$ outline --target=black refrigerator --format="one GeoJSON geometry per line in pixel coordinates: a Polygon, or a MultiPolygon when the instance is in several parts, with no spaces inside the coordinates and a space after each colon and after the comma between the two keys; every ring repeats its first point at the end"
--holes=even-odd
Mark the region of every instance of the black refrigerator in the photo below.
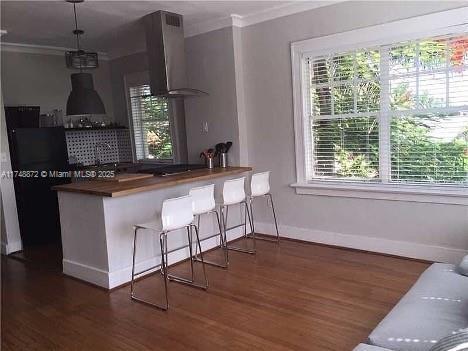
{"type": "Polygon", "coordinates": [[[6,116],[12,168],[15,173],[14,182],[20,230],[24,247],[55,243],[61,243],[60,225],[57,195],[51,188],[55,185],[69,183],[71,178],[65,177],[53,177],[50,172],[58,171],[65,172],[69,170],[67,148],[65,136],[65,131],[63,127],[43,128],[25,128],[15,123],[11,123],[11,114],[9,119],[8,112],[6,108],[6,116]]]}

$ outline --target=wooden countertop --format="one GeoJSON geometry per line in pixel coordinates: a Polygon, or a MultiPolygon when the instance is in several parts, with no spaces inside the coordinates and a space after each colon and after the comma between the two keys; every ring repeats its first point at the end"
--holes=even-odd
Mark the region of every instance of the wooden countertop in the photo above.
{"type": "Polygon", "coordinates": [[[114,197],[123,196],[146,191],[161,189],[192,182],[203,181],[247,172],[253,169],[250,167],[229,167],[227,168],[201,169],[193,170],[188,172],[166,176],[155,176],[150,178],[132,181],[122,182],[115,182],[96,180],[83,181],[67,184],[54,186],[52,189],[57,191],[72,192],[108,197],[114,197]]]}

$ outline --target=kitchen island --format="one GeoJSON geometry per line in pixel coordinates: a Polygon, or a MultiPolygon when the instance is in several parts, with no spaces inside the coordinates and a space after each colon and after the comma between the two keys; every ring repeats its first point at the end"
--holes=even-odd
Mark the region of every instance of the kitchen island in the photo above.
{"type": "MultiPolygon", "coordinates": [[[[131,275],[133,225],[159,218],[163,200],[188,194],[190,188],[215,183],[215,196],[221,198],[222,185],[225,180],[247,175],[251,171],[251,167],[227,167],[229,168],[199,169],[167,176],[153,176],[130,181],[88,180],[53,187],[58,193],[63,253],[63,273],[108,289],[114,288],[130,281],[131,275]]],[[[159,237],[149,230],[141,230],[138,235],[136,271],[142,271],[160,263],[159,237]]],[[[168,237],[169,250],[174,250],[169,256],[169,265],[189,257],[185,231],[171,233],[168,237]]],[[[203,216],[200,225],[200,239],[207,237],[219,231],[214,216],[203,216]]],[[[233,209],[229,215],[229,222],[238,223],[244,217],[239,210],[233,209]]],[[[218,243],[216,237],[202,241],[203,251],[215,247],[218,243]]],[[[242,235],[241,227],[229,232],[228,240],[232,240],[242,235]]]]}

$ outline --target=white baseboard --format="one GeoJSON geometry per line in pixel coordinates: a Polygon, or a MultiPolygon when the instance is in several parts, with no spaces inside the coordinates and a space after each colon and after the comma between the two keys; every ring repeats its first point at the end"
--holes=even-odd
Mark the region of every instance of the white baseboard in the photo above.
{"type": "Polygon", "coordinates": [[[108,272],[104,270],[91,266],[80,263],[66,259],[62,259],[63,267],[63,273],[70,276],[83,280],[102,287],[108,288],[108,272]]]}
{"type": "MultiPolygon", "coordinates": [[[[301,240],[310,242],[362,250],[394,255],[410,258],[420,259],[439,262],[454,263],[459,263],[462,257],[468,254],[466,250],[424,244],[411,242],[392,240],[374,237],[330,232],[290,226],[280,225],[279,228],[280,235],[283,237],[301,240]]],[[[255,223],[256,232],[261,233],[274,233],[275,231],[273,224],[265,223],[255,223]]]]}
{"type": "Polygon", "coordinates": [[[21,241],[17,241],[8,244],[4,242],[1,242],[1,253],[4,255],[8,255],[15,252],[23,250],[22,249],[22,243],[21,241]]]}
{"type": "MultiPolygon", "coordinates": [[[[63,273],[105,288],[111,289],[129,282],[131,279],[131,265],[122,269],[116,270],[111,272],[91,266],[65,259],[63,259],[63,273]]],[[[169,254],[168,260],[170,265],[184,260],[189,257],[189,252],[188,248],[183,248],[169,254]]],[[[154,266],[159,265],[160,261],[159,257],[154,257],[137,263],[135,268],[136,272],[139,272],[154,266]]],[[[218,246],[217,237],[202,241],[202,250],[205,251],[218,246]]],[[[230,231],[228,238],[228,240],[232,240],[241,237],[243,233],[240,227],[238,229],[230,231]]],[[[158,266],[156,269],[144,273],[149,274],[158,269],[158,266]]]]}

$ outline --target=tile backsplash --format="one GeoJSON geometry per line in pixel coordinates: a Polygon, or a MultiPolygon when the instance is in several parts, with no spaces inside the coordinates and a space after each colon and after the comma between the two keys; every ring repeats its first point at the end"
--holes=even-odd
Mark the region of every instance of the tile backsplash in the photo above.
{"type": "Polygon", "coordinates": [[[69,159],[70,163],[80,163],[84,165],[92,165],[96,163],[95,146],[98,143],[107,143],[112,148],[100,147],[99,157],[101,163],[120,162],[132,162],[132,151],[129,130],[125,129],[107,129],[105,130],[74,130],[66,131],[66,139],[69,159]]]}

